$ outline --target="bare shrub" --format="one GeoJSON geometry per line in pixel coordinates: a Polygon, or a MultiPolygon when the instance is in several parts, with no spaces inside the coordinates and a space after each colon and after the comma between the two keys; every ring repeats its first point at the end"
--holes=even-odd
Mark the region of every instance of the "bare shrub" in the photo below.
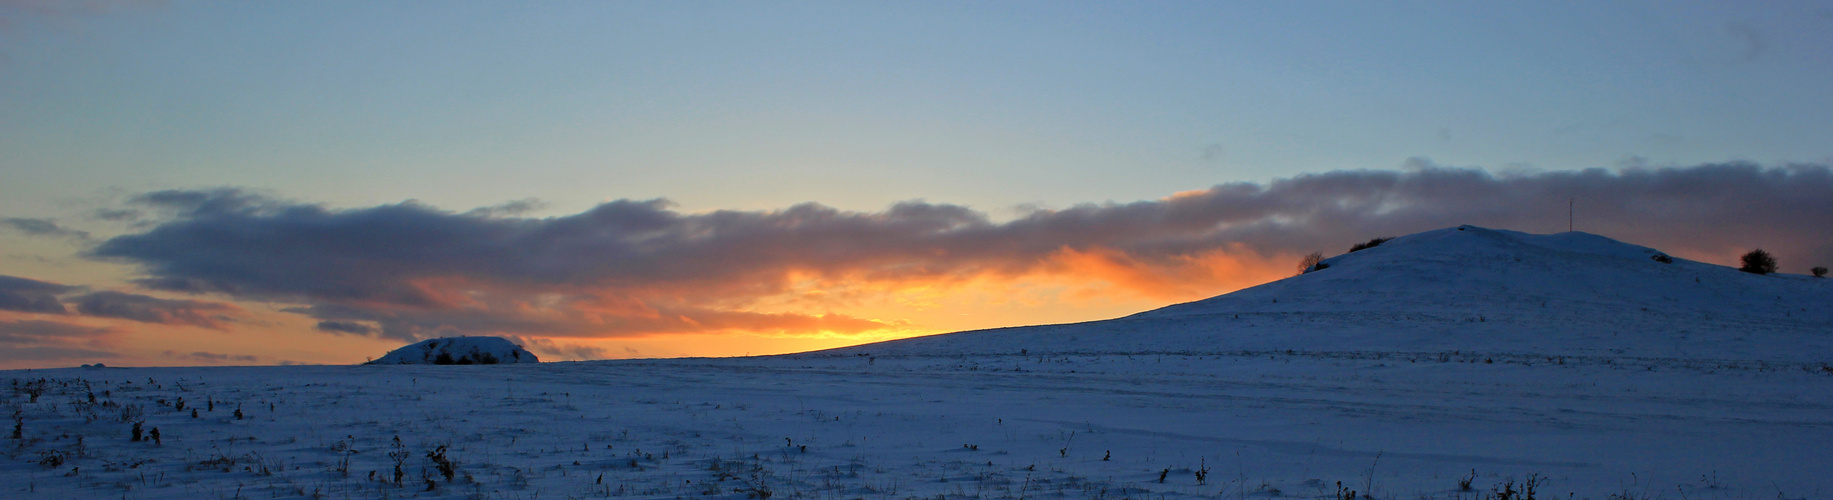
{"type": "Polygon", "coordinates": [[[1377,237],[1363,243],[1354,244],[1349,250],[1351,253],[1362,250],[1376,247],[1394,238],[1390,237],[1377,237]]]}
{"type": "Polygon", "coordinates": [[[1324,257],[1321,252],[1312,252],[1304,257],[1298,265],[1299,274],[1304,274],[1315,270],[1319,270],[1327,268],[1328,264],[1322,264],[1321,261],[1324,257]]]}
{"type": "Polygon", "coordinates": [[[1770,274],[1776,272],[1778,264],[1775,258],[1769,253],[1761,249],[1756,249],[1743,255],[1740,259],[1742,265],[1739,270],[1750,273],[1762,275],[1770,274]]]}

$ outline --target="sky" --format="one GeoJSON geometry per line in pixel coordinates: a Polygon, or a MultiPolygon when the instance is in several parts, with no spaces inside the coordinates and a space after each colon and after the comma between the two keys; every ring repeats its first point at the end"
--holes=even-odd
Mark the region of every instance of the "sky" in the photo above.
{"type": "Polygon", "coordinates": [[[1305,253],[1337,254],[1357,241],[1467,223],[1539,233],[1566,231],[1569,201],[1575,228],[1721,265],[1758,246],[1776,254],[1787,274],[1833,263],[1833,92],[1833,5],[1811,2],[541,2],[141,2],[0,0],[0,366],[356,363],[417,339],[451,335],[507,335],[548,359],[770,354],[969,329],[1105,319],[1289,277],[1305,253]]]}

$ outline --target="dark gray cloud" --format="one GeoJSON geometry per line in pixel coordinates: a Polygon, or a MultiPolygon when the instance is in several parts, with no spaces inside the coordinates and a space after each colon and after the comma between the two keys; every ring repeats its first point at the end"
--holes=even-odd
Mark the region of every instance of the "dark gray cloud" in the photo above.
{"type": "Polygon", "coordinates": [[[145,193],[131,198],[130,203],[172,213],[182,217],[232,213],[242,213],[264,209],[270,209],[286,206],[285,202],[262,194],[242,189],[225,187],[205,190],[164,190],[145,193]]]}
{"type": "Polygon", "coordinates": [[[118,209],[105,208],[92,211],[89,216],[91,219],[121,222],[131,222],[139,219],[143,214],[140,210],[130,209],[118,209]]]}
{"type": "Polygon", "coordinates": [[[372,335],[378,332],[377,328],[364,323],[345,321],[331,321],[327,320],[318,322],[315,327],[317,330],[336,333],[344,333],[360,335],[372,335]]]}
{"type": "Polygon", "coordinates": [[[0,320],[0,361],[34,361],[88,359],[111,359],[119,356],[115,353],[104,349],[109,337],[115,334],[114,330],[53,321],[37,320],[0,320]]]}
{"type": "Polygon", "coordinates": [[[174,351],[163,351],[162,354],[166,357],[171,358],[218,363],[233,361],[238,362],[247,362],[251,363],[259,361],[259,357],[251,355],[235,355],[200,351],[188,353],[181,353],[174,351]]]}
{"type": "MultiPolygon", "coordinates": [[[[389,307],[385,305],[324,303],[286,310],[322,320],[315,327],[321,331],[376,336],[406,341],[447,336],[485,333],[536,335],[559,337],[590,337],[637,333],[646,334],[687,333],[706,331],[742,331],[758,333],[783,334],[817,331],[858,332],[885,328],[888,324],[838,314],[818,315],[760,313],[679,306],[657,306],[654,302],[637,305],[639,311],[619,310],[606,312],[596,297],[583,293],[565,299],[566,307],[541,314],[527,314],[519,296],[483,307],[389,307]]],[[[464,290],[469,294],[501,293],[474,287],[464,290]]]]}
{"type": "Polygon", "coordinates": [[[83,326],[55,321],[37,320],[12,320],[10,321],[0,321],[0,343],[9,344],[41,342],[49,340],[58,341],[91,340],[112,333],[112,329],[83,326]]]}
{"type": "Polygon", "coordinates": [[[493,206],[477,208],[467,212],[467,215],[473,215],[489,217],[494,216],[514,216],[521,215],[545,208],[549,206],[544,202],[535,198],[520,199],[493,206]]]}
{"type": "Polygon", "coordinates": [[[149,323],[198,326],[207,328],[222,329],[225,323],[235,321],[229,314],[239,311],[236,307],[228,304],[204,301],[164,299],[143,295],[111,291],[101,291],[74,297],[70,300],[77,305],[77,311],[86,316],[117,318],[149,323]]]}
{"type": "Polygon", "coordinates": [[[66,228],[59,225],[52,219],[26,218],[0,218],[0,226],[5,226],[32,236],[57,237],[81,240],[87,240],[91,237],[88,232],[66,228]]]}
{"type": "Polygon", "coordinates": [[[104,350],[79,347],[57,346],[10,346],[0,350],[0,361],[86,361],[98,359],[112,359],[120,357],[117,353],[104,350]]]}
{"type": "Polygon", "coordinates": [[[994,221],[984,213],[959,205],[905,202],[877,212],[850,212],[810,203],[769,211],[676,212],[663,200],[608,202],[581,213],[549,218],[506,217],[495,211],[450,212],[414,202],[341,210],[285,201],[233,189],[148,193],[136,201],[173,214],[146,232],[115,237],[97,245],[91,256],[136,264],[146,274],[142,286],[172,291],[225,293],[244,298],[305,303],[297,311],[328,323],[375,324],[380,335],[405,339],[452,333],[607,336],[702,330],[788,331],[808,327],[860,332],[885,325],[843,316],[776,315],[745,312],[746,301],[784,291],[794,279],[896,280],[1035,273],[1062,251],[1114,251],[1136,266],[1168,266],[1217,251],[1292,258],[1314,250],[1340,251],[1353,242],[1463,224],[1542,232],[1565,231],[1567,200],[1576,200],[1578,229],[1687,256],[1728,256],[1758,246],[1778,254],[1786,270],[1833,262],[1833,172],[1825,165],[1762,166],[1748,163],[1502,174],[1415,161],[1405,171],[1334,171],[1258,183],[1231,183],[1151,201],[1079,205],[1059,210],[1033,210],[1012,221],[994,221]]]}
{"type": "Polygon", "coordinates": [[[79,291],[80,287],[70,286],[10,276],[0,275],[0,310],[53,314],[63,314],[67,312],[57,295],[79,291]]]}

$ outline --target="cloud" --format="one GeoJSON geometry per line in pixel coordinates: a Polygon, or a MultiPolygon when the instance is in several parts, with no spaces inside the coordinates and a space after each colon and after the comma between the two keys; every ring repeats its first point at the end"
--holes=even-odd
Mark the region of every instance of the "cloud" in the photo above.
{"type": "Polygon", "coordinates": [[[53,361],[76,360],[110,359],[118,358],[119,354],[109,351],[76,347],[42,346],[32,346],[14,347],[10,346],[5,349],[0,349],[0,361],[53,361]]]}
{"type": "Polygon", "coordinates": [[[112,329],[92,327],[55,321],[35,320],[0,320],[0,361],[33,361],[87,359],[112,359],[119,355],[103,349],[116,331],[112,329]]]}
{"type": "Polygon", "coordinates": [[[1741,48],[1737,59],[1740,62],[1752,62],[1768,50],[1767,38],[1762,30],[1751,24],[1743,22],[1726,22],[1723,28],[1728,37],[1736,39],[1741,48]]]}
{"type": "Polygon", "coordinates": [[[131,222],[139,219],[144,214],[140,210],[130,209],[121,209],[103,208],[92,211],[88,216],[93,219],[120,222],[131,222]]]}
{"type": "Polygon", "coordinates": [[[225,187],[205,190],[163,190],[139,194],[128,201],[132,204],[146,207],[180,217],[195,217],[239,213],[251,213],[262,210],[271,210],[286,206],[287,202],[259,193],[242,189],[225,187]]]}
{"type": "Polygon", "coordinates": [[[260,357],[251,355],[235,355],[206,352],[202,351],[187,353],[180,353],[170,350],[161,352],[163,356],[170,358],[217,363],[233,361],[240,362],[258,362],[260,357]]]}
{"type": "MultiPolygon", "coordinates": [[[[319,331],[377,336],[406,341],[446,336],[478,334],[518,334],[560,337],[597,337],[624,334],[657,334],[711,332],[744,332],[777,335],[792,335],[807,332],[857,333],[885,328],[890,324],[838,314],[765,313],[627,303],[608,306],[586,293],[571,295],[556,303],[564,306],[534,310],[519,295],[499,299],[487,296],[501,293],[469,285],[467,293],[485,301],[464,306],[423,308],[384,304],[322,304],[286,310],[321,320],[316,326],[319,331]]],[[[651,297],[650,302],[663,302],[651,297]]]]}
{"type": "Polygon", "coordinates": [[[91,340],[112,333],[112,329],[84,326],[54,321],[38,320],[13,320],[9,321],[0,321],[0,343],[11,344],[37,342],[49,340],[91,340]]]}
{"type": "Polygon", "coordinates": [[[1216,143],[1211,143],[1203,148],[1200,156],[1202,160],[1209,161],[1219,161],[1226,157],[1227,153],[1227,149],[1222,144],[1216,143]]]}
{"type": "Polygon", "coordinates": [[[336,333],[346,333],[360,335],[371,335],[377,332],[377,328],[366,324],[356,322],[336,321],[331,321],[327,320],[318,322],[315,327],[317,330],[336,333]]]}
{"type": "Polygon", "coordinates": [[[857,333],[897,326],[894,322],[801,309],[761,310],[764,299],[814,288],[919,282],[938,283],[1051,276],[1106,282],[1113,292],[1184,301],[1227,291],[1274,260],[1346,248],[1352,242],[1467,223],[1545,233],[1565,230],[1567,199],[1576,200],[1578,229],[1708,260],[1760,246],[1801,267],[1833,261],[1833,172],[1825,165],[1762,166],[1748,163],[1498,174],[1415,159],[1400,171],[1365,170],[1324,172],[1260,183],[1231,183],[1154,200],[1031,210],[1011,221],[998,221],[966,206],[910,201],[875,212],[845,211],[810,203],[777,210],[680,213],[663,200],[618,200],[572,215],[541,218],[514,217],[495,211],[451,212],[415,202],[351,209],[285,201],[236,189],[149,192],[135,201],[170,214],[146,232],[114,237],[94,247],[91,257],[132,263],[144,273],[139,285],[162,290],[223,293],[246,299],[305,304],[289,310],[321,320],[320,330],[361,334],[336,325],[375,325],[375,335],[406,340],[457,333],[608,338],[684,332],[857,333]]]}
{"type": "Polygon", "coordinates": [[[493,206],[474,209],[465,214],[488,217],[499,216],[512,216],[521,215],[548,207],[545,202],[535,198],[525,198],[520,200],[516,200],[493,206]]]}
{"type": "Polygon", "coordinates": [[[38,236],[67,238],[79,240],[87,240],[91,237],[88,232],[66,228],[59,225],[52,219],[14,218],[0,218],[0,226],[5,226],[32,236],[38,236]]]}
{"type": "Polygon", "coordinates": [[[61,294],[77,291],[82,288],[10,276],[0,275],[0,310],[52,314],[63,314],[68,312],[57,296],[61,294]]]}
{"type": "Polygon", "coordinates": [[[234,321],[228,314],[241,310],[235,306],[223,303],[189,300],[164,299],[143,295],[111,291],[100,291],[72,298],[80,313],[88,316],[117,318],[148,323],[196,326],[215,329],[224,329],[224,323],[234,321]]]}
{"type": "MultiPolygon", "coordinates": [[[[544,361],[579,360],[588,360],[607,359],[612,357],[607,349],[568,343],[560,343],[549,339],[512,336],[508,340],[534,353],[544,361]]],[[[636,351],[626,347],[624,357],[635,357],[641,354],[636,351]]]]}

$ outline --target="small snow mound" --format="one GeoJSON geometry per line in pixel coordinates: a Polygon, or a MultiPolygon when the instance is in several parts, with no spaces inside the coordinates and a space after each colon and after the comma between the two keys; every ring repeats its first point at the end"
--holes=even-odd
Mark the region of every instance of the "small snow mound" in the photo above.
{"type": "Polygon", "coordinates": [[[538,363],[537,356],[501,337],[453,337],[427,340],[397,349],[367,364],[430,364],[451,365],[518,363],[538,363]]]}

